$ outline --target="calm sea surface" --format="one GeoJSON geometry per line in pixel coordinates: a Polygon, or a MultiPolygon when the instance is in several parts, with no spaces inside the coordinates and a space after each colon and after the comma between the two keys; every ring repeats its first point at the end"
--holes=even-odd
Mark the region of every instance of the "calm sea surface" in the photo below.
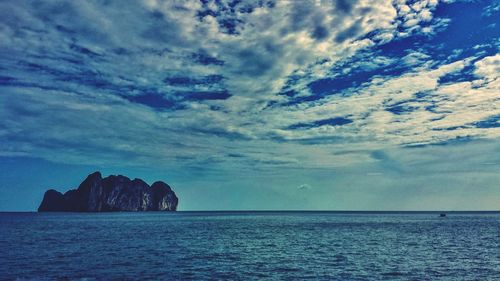
{"type": "Polygon", "coordinates": [[[325,280],[500,280],[500,213],[450,213],[443,219],[435,213],[347,213],[325,212],[188,212],[166,213],[143,213],[100,213],[88,214],[66,213],[0,213],[0,280],[208,280],[297,280],[302,279],[325,280]]]}

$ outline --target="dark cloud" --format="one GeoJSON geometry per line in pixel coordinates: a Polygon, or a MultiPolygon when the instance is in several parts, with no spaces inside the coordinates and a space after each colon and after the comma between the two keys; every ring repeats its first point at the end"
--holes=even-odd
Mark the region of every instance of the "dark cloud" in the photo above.
{"type": "Polygon", "coordinates": [[[213,74],[215,75],[209,75],[201,77],[176,76],[172,77],[168,77],[163,80],[166,84],[171,85],[192,85],[217,84],[223,81],[224,79],[223,75],[219,75],[213,74]]]}
{"type": "Polygon", "coordinates": [[[214,17],[218,24],[221,31],[224,33],[236,36],[240,34],[240,29],[244,24],[242,17],[246,14],[252,14],[256,8],[262,7],[266,7],[270,8],[274,7],[274,1],[242,1],[238,0],[224,1],[217,1],[201,0],[202,8],[196,12],[196,16],[201,22],[205,17],[210,16],[214,17]],[[213,5],[217,8],[213,9],[209,5],[213,5]]]}
{"type": "Polygon", "coordinates": [[[302,30],[307,29],[311,23],[311,15],[315,12],[314,5],[310,5],[307,1],[293,1],[289,19],[289,26],[291,32],[296,32],[302,30]]]}
{"type": "Polygon", "coordinates": [[[219,91],[213,91],[195,92],[191,92],[177,93],[176,96],[181,98],[181,100],[186,101],[193,101],[214,100],[223,100],[227,99],[232,96],[231,95],[227,90],[223,90],[219,91]]]}
{"type": "Polygon", "coordinates": [[[257,50],[251,49],[246,49],[237,53],[237,58],[239,59],[240,67],[238,70],[239,73],[249,76],[254,77],[263,76],[274,67],[277,57],[269,56],[262,52],[257,50]]]}
{"type": "Polygon", "coordinates": [[[220,66],[224,64],[224,61],[216,58],[207,54],[207,53],[203,51],[199,51],[201,52],[191,54],[191,58],[196,62],[205,65],[218,65],[220,66]]]}
{"type": "Polygon", "coordinates": [[[462,144],[477,142],[478,140],[479,139],[471,136],[456,136],[458,137],[448,139],[444,141],[432,142],[421,144],[422,143],[412,144],[407,144],[402,146],[402,147],[410,149],[416,149],[426,147],[433,147],[452,146],[456,146],[462,144]]]}
{"type": "Polygon", "coordinates": [[[358,0],[335,0],[335,8],[344,13],[351,13],[352,10],[355,5],[356,5],[357,1],[358,0]]]}
{"type": "Polygon", "coordinates": [[[316,25],[312,33],[312,37],[320,41],[326,39],[330,34],[328,30],[324,26],[318,25],[317,27],[316,25]]]}
{"type": "Polygon", "coordinates": [[[339,43],[343,43],[345,41],[349,39],[355,39],[359,34],[361,30],[361,23],[359,22],[357,22],[352,25],[339,33],[335,36],[335,41],[339,43]]]}
{"type": "Polygon", "coordinates": [[[299,123],[289,126],[288,129],[308,129],[316,127],[319,127],[327,125],[332,126],[340,126],[348,124],[353,122],[353,121],[347,118],[341,117],[333,117],[335,118],[331,118],[319,120],[311,122],[303,123],[299,123]]]}
{"type": "Polygon", "coordinates": [[[371,157],[377,160],[384,160],[389,158],[387,154],[383,151],[379,150],[375,150],[371,152],[371,157]]]}
{"type": "Polygon", "coordinates": [[[148,93],[144,93],[140,95],[123,95],[121,96],[131,102],[138,103],[156,109],[160,110],[173,109],[178,109],[183,107],[178,104],[175,100],[169,99],[160,94],[148,93]]]}

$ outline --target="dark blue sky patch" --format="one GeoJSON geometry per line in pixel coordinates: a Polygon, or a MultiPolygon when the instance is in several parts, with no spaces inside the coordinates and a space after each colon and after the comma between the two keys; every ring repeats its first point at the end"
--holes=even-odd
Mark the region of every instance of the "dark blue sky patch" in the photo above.
{"type": "Polygon", "coordinates": [[[484,120],[479,121],[474,123],[473,125],[477,128],[486,129],[492,128],[496,128],[500,127],[500,115],[497,115],[493,116],[484,120]]]}
{"type": "Polygon", "coordinates": [[[77,43],[74,42],[69,45],[69,46],[71,50],[83,55],[88,56],[93,58],[98,57],[102,56],[101,55],[87,48],[77,44],[77,43]]]}
{"type": "Polygon", "coordinates": [[[472,141],[476,141],[479,139],[478,138],[468,135],[466,136],[458,136],[452,139],[437,142],[429,143],[411,143],[402,145],[403,148],[411,149],[427,147],[432,146],[451,146],[458,145],[471,142],[472,141]]]}
{"type": "Polygon", "coordinates": [[[227,90],[224,90],[220,91],[209,91],[189,92],[177,93],[176,96],[177,97],[184,101],[193,101],[214,100],[223,100],[227,99],[232,96],[231,95],[227,90]]]}
{"type": "Polygon", "coordinates": [[[346,138],[339,136],[321,136],[319,137],[309,137],[301,139],[289,140],[287,141],[290,142],[295,142],[304,145],[316,145],[329,144],[342,142],[344,143],[347,141],[346,138]]]}
{"type": "Polygon", "coordinates": [[[245,155],[237,153],[228,153],[227,156],[233,158],[244,158],[245,156],[245,155]]]}
{"type": "Polygon", "coordinates": [[[168,77],[163,80],[166,84],[176,86],[202,85],[209,84],[214,84],[222,82],[224,78],[222,75],[206,75],[208,76],[199,77],[177,76],[172,77],[168,77]]]}
{"type": "Polygon", "coordinates": [[[487,129],[496,128],[500,127],[500,115],[495,115],[486,119],[479,121],[459,126],[454,126],[443,128],[435,128],[432,130],[437,131],[451,131],[470,128],[476,127],[474,128],[487,129]]]}
{"type": "MultiPolygon", "coordinates": [[[[436,98],[435,93],[431,91],[422,91],[424,92],[419,92],[414,95],[414,98],[402,102],[397,104],[402,104],[406,103],[411,102],[421,103],[422,108],[429,112],[437,114],[445,114],[450,113],[450,111],[446,109],[440,108],[434,99],[436,98]]],[[[444,96],[440,96],[439,99],[441,101],[446,101],[451,99],[449,98],[444,96]]],[[[443,116],[439,117],[436,118],[431,120],[439,120],[445,117],[443,116]]]]}
{"type": "Polygon", "coordinates": [[[59,24],[57,24],[54,26],[57,31],[62,33],[68,36],[73,36],[78,33],[77,32],[69,28],[59,24]]]}
{"type": "Polygon", "coordinates": [[[430,42],[430,38],[422,36],[415,35],[415,36],[396,39],[387,43],[377,46],[372,50],[376,53],[390,57],[397,58],[403,57],[408,54],[409,50],[415,50],[419,49],[421,50],[424,45],[430,42]]]}
{"type": "MultiPolygon", "coordinates": [[[[431,102],[431,104],[425,105],[424,108],[427,111],[433,113],[439,114],[443,114],[450,113],[450,111],[441,109],[435,102],[431,102]]],[[[434,121],[444,119],[444,116],[440,116],[442,117],[438,117],[433,119],[430,119],[434,121]]]]}
{"type": "Polygon", "coordinates": [[[429,144],[431,145],[440,146],[455,145],[472,141],[476,139],[475,137],[467,135],[468,136],[458,136],[453,139],[448,140],[440,142],[434,143],[429,144]]]}
{"type": "Polygon", "coordinates": [[[335,7],[345,13],[351,13],[353,6],[359,1],[355,0],[335,0],[335,7]]]}
{"type": "Polygon", "coordinates": [[[434,13],[434,18],[451,19],[444,31],[432,36],[428,36],[416,34],[408,37],[397,39],[374,48],[374,52],[382,54],[391,57],[402,57],[407,54],[410,50],[417,51],[430,55],[433,60],[447,62],[454,61],[477,55],[477,50],[473,47],[487,43],[492,45],[481,48],[483,52],[482,57],[495,54],[498,50],[494,45],[496,38],[500,37],[500,27],[496,25],[497,23],[495,16],[486,16],[482,14],[482,10],[491,3],[488,1],[458,1],[454,3],[440,3],[434,13]],[[456,53],[457,49],[461,52],[456,53]]]}
{"type": "Polygon", "coordinates": [[[435,17],[448,18],[452,19],[445,32],[442,32],[433,40],[446,45],[445,49],[451,50],[456,49],[464,49],[464,46],[469,47],[485,43],[485,38],[490,38],[494,39],[500,37],[500,32],[499,27],[491,28],[491,24],[498,24],[498,12],[493,16],[486,16],[481,12],[492,2],[488,1],[457,1],[457,2],[447,4],[443,3],[439,5],[434,13],[435,17]]]}
{"type": "Polygon", "coordinates": [[[123,56],[130,55],[132,52],[131,51],[126,49],[127,48],[118,47],[120,48],[116,48],[112,49],[112,53],[117,54],[115,55],[123,56]]]}
{"type": "Polygon", "coordinates": [[[17,80],[16,79],[16,78],[8,76],[0,76],[0,84],[3,85],[9,85],[7,84],[12,83],[17,80]]]}
{"type": "Polygon", "coordinates": [[[288,91],[280,92],[279,95],[290,97],[294,97],[300,94],[300,93],[294,90],[286,90],[288,91]]]}
{"type": "Polygon", "coordinates": [[[474,74],[475,67],[471,64],[465,67],[460,71],[449,73],[439,78],[438,82],[440,85],[445,84],[455,83],[476,80],[477,78],[474,74]]]}
{"type": "Polygon", "coordinates": [[[451,131],[463,129],[470,128],[470,126],[466,125],[462,125],[464,126],[454,126],[442,128],[434,128],[431,130],[436,131],[451,131]]]}
{"type": "Polygon", "coordinates": [[[222,30],[229,34],[234,35],[239,35],[239,33],[237,29],[238,25],[242,23],[243,21],[239,19],[235,18],[224,18],[226,19],[222,19],[218,20],[219,26],[220,28],[221,26],[222,30]]]}
{"type": "Polygon", "coordinates": [[[217,0],[213,2],[217,7],[217,9],[213,10],[208,6],[210,1],[204,0],[200,0],[203,8],[197,12],[197,19],[201,21],[205,17],[209,15],[216,19],[222,32],[232,35],[239,35],[239,28],[243,23],[243,19],[240,17],[253,12],[256,8],[265,6],[271,8],[275,5],[273,0],[262,1],[243,1],[239,0],[221,1],[217,0]]]}
{"type": "Polygon", "coordinates": [[[371,152],[370,155],[373,159],[380,160],[385,160],[389,158],[387,154],[384,151],[380,150],[375,150],[371,152]]]}
{"type": "MultiPolygon", "coordinates": [[[[203,8],[197,12],[197,18],[201,21],[205,17],[209,15],[215,18],[222,32],[232,35],[239,35],[238,27],[243,24],[243,20],[239,18],[241,14],[252,13],[255,7],[250,4],[252,3],[245,2],[238,0],[233,0],[226,3],[220,1],[216,1],[213,3],[217,6],[217,10],[211,10],[208,5],[208,1],[203,0],[201,1],[203,8]]],[[[263,2],[262,1],[255,3],[259,6],[263,6],[263,2]]]]}
{"type": "MultiPolygon", "coordinates": [[[[433,100],[435,97],[432,91],[422,91],[414,94],[412,98],[407,100],[402,101],[390,104],[390,101],[385,104],[385,110],[392,113],[396,115],[401,115],[410,113],[415,111],[421,109],[421,108],[433,113],[448,113],[440,110],[435,101],[433,100]]],[[[444,97],[440,97],[440,100],[448,100],[444,97]]]]}
{"type": "Polygon", "coordinates": [[[191,55],[191,59],[195,62],[205,65],[224,65],[224,61],[209,55],[202,51],[198,52],[200,53],[192,53],[191,55]]]}
{"type": "MultiPolygon", "coordinates": [[[[412,69],[410,67],[403,65],[392,65],[376,67],[373,69],[367,69],[367,67],[361,64],[360,66],[354,67],[347,75],[338,75],[331,78],[326,78],[314,81],[308,85],[312,93],[321,97],[331,94],[335,94],[350,88],[357,87],[372,80],[375,77],[389,77],[398,76],[412,69]]],[[[336,66],[330,71],[333,73],[338,73],[347,64],[344,62],[336,66]]],[[[365,59],[364,55],[349,61],[352,63],[356,63],[365,59]]]]}
{"type": "Polygon", "coordinates": [[[87,67],[84,60],[77,63],[71,63],[72,65],[69,69],[66,64],[67,60],[62,61],[51,57],[27,57],[27,60],[23,60],[7,62],[11,67],[14,73],[28,73],[29,75],[16,78],[19,81],[18,86],[28,87],[51,88],[62,90],[75,90],[84,86],[102,91],[111,90],[126,90],[117,87],[114,83],[110,82],[107,77],[98,71],[87,67]]]}
{"type": "MultiPolygon", "coordinates": [[[[306,102],[316,101],[331,95],[346,94],[347,90],[356,88],[368,83],[375,78],[381,78],[396,77],[413,70],[413,66],[407,65],[396,60],[391,61],[389,56],[386,61],[371,64],[366,62],[371,62],[374,56],[381,55],[385,55],[378,50],[376,55],[373,50],[369,50],[360,52],[354,56],[336,63],[329,72],[331,73],[330,77],[316,80],[311,82],[307,85],[310,90],[311,94],[307,96],[301,95],[286,95],[291,98],[283,104],[284,106],[294,105],[306,102]],[[347,67],[351,70],[346,74],[341,74],[347,67]]],[[[296,81],[304,78],[291,75],[288,79],[282,93],[288,93],[289,88],[294,85],[296,81]]]]}
{"type": "MultiPolygon", "coordinates": [[[[201,20],[205,17],[208,16],[217,17],[217,12],[214,11],[207,8],[198,11],[196,17],[197,15],[198,20],[202,21],[201,20]]],[[[205,6],[207,1],[202,1],[204,0],[201,1],[205,6]]]]}
{"type": "Polygon", "coordinates": [[[179,109],[183,107],[179,104],[158,94],[150,93],[145,93],[145,94],[134,96],[126,95],[122,95],[122,97],[133,103],[138,103],[158,110],[175,109],[179,109]]]}
{"type": "Polygon", "coordinates": [[[353,122],[352,120],[342,117],[333,117],[335,118],[324,119],[306,123],[299,123],[289,126],[288,129],[293,129],[291,130],[300,129],[308,129],[327,125],[332,126],[340,126],[348,124],[353,122]]]}
{"type": "Polygon", "coordinates": [[[72,82],[78,85],[83,85],[94,88],[100,90],[118,90],[116,85],[108,80],[103,74],[96,71],[82,69],[79,73],[70,73],[58,76],[54,79],[63,82],[72,82]]]}
{"type": "Polygon", "coordinates": [[[54,76],[62,76],[66,74],[66,72],[64,72],[55,68],[45,65],[33,62],[21,60],[17,62],[17,67],[15,68],[19,68],[30,73],[42,74],[46,74],[54,76]]]}
{"type": "MultiPolygon", "coordinates": [[[[170,54],[174,53],[171,48],[165,47],[158,48],[150,47],[145,47],[138,52],[129,50],[124,50],[121,48],[117,49],[120,50],[117,54],[119,53],[123,53],[123,55],[127,55],[140,54],[144,53],[145,54],[150,54],[158,56],[166,56],[170,54]]],[[[115,51],[117,50],[116,48],[115,51]]]]}
{"type": "Polygon", "coordinates": [[[344,77],[328,78],[322,79],[311,82],[308,86],[312,92],[319,97],[323,97],[328,93],[333,94],[348,88],[355,86],[356,81],[352,79],[348,76],[342,76],[344,77]]]}
{"type": "Polygon", "coordinates": [[[314,29],[311,35],[312,35],[312,37],[319,41],[321,41],[327,38],[329,35],[330,34],[327,28],[321,25],[317,25],[314,29]]]}
{"type": "MultiPolygon", "coordinates": [[[[414,94],[412,98],[410,99],[390,104],[390,101],[384,104],[385,106],[385,110],[392,113],[396,115],[400,115],[410,113],[420,109],[423,109],[429,112],[437,114],[442,114],[451,113],[447,110],[441,109],[436,103],[435,99],[436,97],[434,92],[430,91],[422,91],[414,94]]],[[[440,95],[439,100],[442,101],[449,100],[449,98],[444,97],[440,95]]],[[[442,119],[444,117],[438,117],[436,120],[442,119]]]]}
{"type": "Polygon", "coordinates": [[[407,71],[411,70],[410,67],[399,65],[401,66],[383,67],[373,70],[365,70],[361,67],[352,70],[349,74],[342,76],[338,76],[331,78],[320,79],[309,83],[308,86],[312,93],[313,94],[307,96],[291,95],[293,92],[286,91],[287,95],[291,99],[287,102],[283,104],[287,106],[307,102],[316,101],[332,95],[343,95],[346,90],[358,87],[370,81],[376,77],[387,77],[398,76],[407,71]]]}
{"type": "Polygon", "coordinates": [[[399,105],[395,105],[387,107],[386,106],[386,111],[390,112],[396,115],[400,115],[410,113],[418,109],[420,107],[406,105],[404,104],[397,104],[399,105]]]}
{"type": "MultiPolygon", "coordinates": [[[[107,93],[119,96],[131,102],[144,105],[156,110],[173,110],[185,108],[184,102],[193,101],[224,100],[231,96],[223,85],[224,77],[218,74],[195,77],[181,76],[165,78],[165,83],[185,89],[178,92],[166,92],[153,84],[149,86],[138,84],[134,81],[119,75],[121,81],[125,79],[126,83],[118,83],[104,72],[88,67],[88,60],[83,60],[75,66],[68,68],[60,68],[61,64],[56,64],[51,58],[48,62],[44,57],[39,59],[29,57],[29,60],[7,61],[13,69],[32,74],[20,80],[16,77],[4,75],[0,83],[4,86],[10,86],[26,88],[38,88],[44,90],[59,90],[82,94],[81,91],[94,90],[103,93],[107,93]],[[194,91],[192,86],[204,88],[194,91]],[[32,77],[38,77],[33,81],[32,77]]],[[[82,48],[75,52],[81,57],[81,52],[86,53],[82,48]]]]}
{"type": "Polygon", "coordinates": [[[153,108],[153,109],[162,111],[167,110],[178,110],[186,108],[184,104],[186,102],[220,100],[224,100],[232,96],[226,90],[218,91],[211,91],[189,92],[179,92],[171,94],[164,94],[154,91],[154,89],[151,89],[152,91],[137,95],[119,95],[123,98],[131,102],[138,103],[153,108]]]}

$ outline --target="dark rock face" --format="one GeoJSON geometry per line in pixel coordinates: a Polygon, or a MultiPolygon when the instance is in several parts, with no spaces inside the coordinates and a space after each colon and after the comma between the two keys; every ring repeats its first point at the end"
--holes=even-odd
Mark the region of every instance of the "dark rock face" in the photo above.
{"type": "Polygon", "coordinates": [[[100,172],[95,172],[87,177],[76,190],[70,190],[64,194],[52,189],[46,191],[42,202],[38,209],[39,212],[55,212],[59,211],[78,212],[95,212],[118,211],[174,211],[177,209],[178,199],[170,186],[163,182],[159,181],[154,183],[151,187],[146,183],[140,179],[131,180],[124,176],[119,175],[117,176],[113,175],[103,178],[100,172]]]}

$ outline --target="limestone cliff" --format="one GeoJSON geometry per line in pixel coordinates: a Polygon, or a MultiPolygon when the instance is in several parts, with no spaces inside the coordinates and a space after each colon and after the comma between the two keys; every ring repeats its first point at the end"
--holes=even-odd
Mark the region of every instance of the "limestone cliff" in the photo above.
{"type": "Polygon", "coordinates": [[[173,190],[166,183],[159,181],[154,183],[150,186],[141,179],[137,179],[131,180],[124,176],[119,175],[117,176],[113,175],[103,178],[100,172],[91,173],[75,190],[70,190],[63,194],[53,189],[47,191],[38,210],[40,212],[62,211],[73,212],[96,212],[119,211],[174,211],[177,209],[178,199],[173,190]]]}

